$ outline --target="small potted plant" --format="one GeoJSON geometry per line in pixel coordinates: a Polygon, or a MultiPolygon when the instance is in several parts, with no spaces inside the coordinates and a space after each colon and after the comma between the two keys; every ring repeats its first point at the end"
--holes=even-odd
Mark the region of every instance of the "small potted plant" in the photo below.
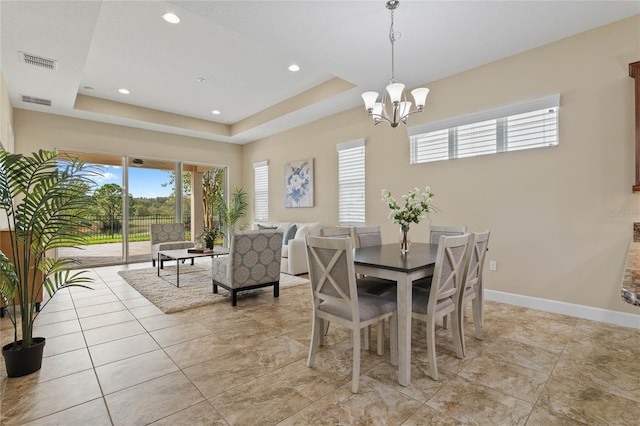
{"type": "Polygon", "coordinates": [[[216,242],[219,238],[223,237],[223,234],[219,228],[215,227],[209,229],[205,229],[201,235],[201,239],[205,249],[207,250],[211,250],[215,247],[216,242]]]}
{"type": "Polygon", "coordinates": [[[68,268],[74,261],[70,259],[51,257],[49,252],[62,247],[73,247],[85,243],[85,234],[80,230],[91,202],[87,194],[94,184],[90,177],[97,175],[94,167],[63,154],[41,150],[30,155],[13,154],[0,150],[0,209],[5,217],[0,225],[4,229],[3,238],[8,239],[8,245],[3,240],[3,247],[10,247],[6,254],[0,251],[0,295],[14,328],[14,341],[2,347],[8,377],[18,377],[40,370],[45,338],[33,336],[34,322],[41,308],[40,302],[44,289],[51,297],[60,289],[73,286],[85,287],[92,280],[82,271],[73,271],[68,268]]]}

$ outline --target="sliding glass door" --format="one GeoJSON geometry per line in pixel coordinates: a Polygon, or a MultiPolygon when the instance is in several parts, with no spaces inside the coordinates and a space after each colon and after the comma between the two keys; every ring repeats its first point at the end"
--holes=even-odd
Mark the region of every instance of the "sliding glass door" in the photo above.
{"type": "Polygon", "coordinates": [[[92,192],[93,205],[84,230],[88,235],[88,244],[80,249],[60,249],[58,255],[75,259],[80,267],[139,262],[151,262],[151,248],[149,230],[150,224],[181,222],[185,224],[187,240],[195,240],[207,225],[220,226],[219,221],[210,219],[211,214],[202,213],[211,205],[213,197],[206,198],[211,192],[211,186],[206,186],[212,175],[217,186],[216,195],[224,198],[226,168],[206,165],[191,164],[148,158],[64,151],[98,167],[102,172],[94,177],[98,187],[92,192]]]}

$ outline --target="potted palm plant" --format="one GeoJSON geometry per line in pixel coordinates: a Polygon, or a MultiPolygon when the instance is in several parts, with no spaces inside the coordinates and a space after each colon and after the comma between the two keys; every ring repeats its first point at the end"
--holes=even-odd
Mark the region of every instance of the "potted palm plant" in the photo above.
{"type": "Polygon", "coordinates": [[[41,150],[30,155],[13,154],[0,150],[0,210],[5,214],[0,227],[5,228],[3,246],[10,247],[5,254],[0,251],[0,295],[14,328],[14,341],[2,347],[8,377],[27,375],[40,369],[45,338],[33,336],[34,322],[41,308],[40,302],[44,289],[51,297],[60,289],[73,286],[87,287],[91,280],[83,271],[74,271],[69,268],[75,262],[71,259],[50,257],[46,254],[57,248],[77,246],[85,242],[85,234],[81,230],[90,202],[88,192],[94,184],[90,178],[96,174],[94,167],[64,154],[41,150]]]}
{"type": "Polygon", "coordinates": [[[219,196],[217,202],[217,209],[220,215],[221,221],[228,227],[228,231],[231,235],[235,229],[237,221],[245,216],[248,210],[248,194],[241,188],[236,188],[231,195],[228,207],[224,202],[222,196],[219,196]]]}

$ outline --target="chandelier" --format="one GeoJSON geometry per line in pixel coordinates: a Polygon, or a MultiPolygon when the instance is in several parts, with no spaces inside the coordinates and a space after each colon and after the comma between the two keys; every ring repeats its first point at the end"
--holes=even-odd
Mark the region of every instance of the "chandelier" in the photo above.
{"type": "Polygon", "coordinates": [[[408,116],[414,113],[423,111],[426,102],[426,98],[429,92],[429,88],[417,88],[411,91],[415,104],[415,109],[412,111],[412,103],[408,101],[404,92],[404,84],[397,82],[394,75],[394,44],[396,40],[396,34],[394,31],[394,10],[399,7],[399,0],[388,0],[385,7],[391,12],[391,23],[389,37],[391,44],[391,79],[382,97],[380,102],[378,102],[379,93],[370,91],[362,94],[366,109],[376,125],[381,122],[386,122],[393,128],[397,127],[401,121],[406,124],[408,116]]]}

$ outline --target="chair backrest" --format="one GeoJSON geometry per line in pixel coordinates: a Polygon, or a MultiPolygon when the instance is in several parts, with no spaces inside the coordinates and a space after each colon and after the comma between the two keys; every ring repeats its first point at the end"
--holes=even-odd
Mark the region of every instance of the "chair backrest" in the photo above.
{"type": "Polygon", "coordinates": [[[279,281],[280,275],[281,254],[283,238],[283,231],[275,229],[276,230],[258,230],[238,231],[233,233],[231,238],[227,271],[227,277],[234,286],[246,286],[279,281]]]}
{"type": "Polygon", "coordinates": [[[306,236],[306,247],[309,270],[309,279],[311,287],[314,306],[314,310],[325,301],[341,310],[351,310],[351,321],[359,321],[358,297],[355,276],[355,269],[353,261],[353,252],[350,238],[306,236]]]}
{"type": "Polygon", "coordinates": [[[151,244],[154,244],[171,241],[185,241],[185,227],[184,223],[170,223],[166,224],[150,224],[150,236],[151,244]]]}
{"type": "Polygon", "coordinates": [[[438,244],[440,239],[440,235],[451,236],[456,236],[465,234],[467,231],[467,226],[435,226],[431,225],[430,228],[430,236],[429,240],[431,244],[438,244]]]}
{"type": "Polygon", "coordinates": [[[485,232],[471,234],[469,242],[470,247],[468,251],[468,259],[466,263],[467,264],[464,276],[464,289],[477,286],[481,282],[485,258],[487,250],[490,233],[490,231],[483,231],[485,232]]]}
{"type": "Polygon", "coordinates": [[[431,285],[429,300],[428,312],[436,307],[437,303],[450,297],[452,305],[453,304],[463,284],[463,279],[465,263],[469,246],[470,234],[465,234],[461,236],[440,236],[434,269],[433,279],[431,285]]]}
{"type": "Polygon", "coordinates": [[[335,227],[331,228],[322,228],[321,231],[321,236],[326,237],[351,237],[351,228],[349,227],[335,227]]]}
{"type": "Polygon", "coordinates": [[[354,228],[357,245],[358,248],[368,247],[380,245],[382,244],[380,228],[378,225],[374,227],[358,227],[354,228]]]}

